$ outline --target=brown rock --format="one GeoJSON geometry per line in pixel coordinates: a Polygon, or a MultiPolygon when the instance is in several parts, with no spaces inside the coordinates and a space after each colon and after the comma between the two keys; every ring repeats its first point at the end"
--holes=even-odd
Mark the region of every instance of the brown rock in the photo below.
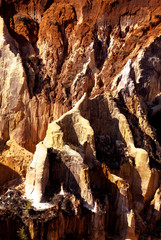
{"type": "Polygon", "coordinates": [[[11,140],[7,142],[6,145],[1,146],[0,164],[0,193],[2,193],[1,191],[5,191],[4,192],[8,189],[6,188],[12,187],[12,185],[16,185],[20,183],[20,180],[26,176],[27,168],[30,163],[32,159],[33,155],[25,149],[18,145],[15,141],[11,140]]]}
{"type": "MultiPolygon", "coordinates": [[[[37,149],[34,155],[33,161],[30,166],[26,179],[26,196],[31,199],[35,202],[40,202],[44,194],[45,188],[48,182],[49,172],[49,167],[47,149],[59,150],[61,154],[65,156],[63,161],[66,167],[71,173],[78,184],[80,189],[80,195],[87,203],[92,209],[93,205],[93,200],[91,190],[88,186],[89,184],[89,167],[83,163],[87,163],[91,167],[93,163],[95,158],[95,151],[93,143],[93,131],[89,124],[89,122],[80,115],[79,108],[80,103],[85,99],[85,95],[77,104],[74,108],[65,114],[60,118],[49,125],[48,129],[47,134],[43,142],[37,145],[37,149]]],[[[72,182],[65,182],[65,186],[72,189],[72,182]]],[[[60,183],[65,181],[65,175],[63,178],[58,180],[60,183]]],[[[78,189],[73,189],[74,192],[78,189]]],[[[51,160],[54,161],[54,159],[51,160]]]]}
{"type": "MultiPolygon", "coordinates": [[[[118,239],[124,239],[147,238],[155,232],[155,236],[160,237],[157,225],[160,221],[159,194],[160,175],[159,174],[161,154],[160,137],[161,133],[160,120],[161,116],[160,81],[161,70],[160,39],[161,28],[160,1],[97,0],[89,1],[67,0],[43,1],[33,0],[27,1],[8,0],[0,2],[0,121],[0,145],[12,143],[7,150],[3,149],[0,157],[3,164],[0,169],[7,171],[0,179],[2,184],[19,175],[25,175],[25,170],[31,155],[23,149],[20,145],[33,152],[37,149],[34,157],[33,168],[29,170],[26,183],[30,197],[33,189],[33,196],[39,203],[47,190],[51,193],[51,185],[55,192],[59,190],[61,182],[65,181],[64,189],[70,191],[82,198],[90,220],[88,232],[92,239],[105,239],[105,233],[112,234],[111,238],[118,239]],[[99,215],[100,207],[97,198],[105,205],[106,214],[99,215]],[[105,218],[109,224],[105,230],[105,218]],[[106,195],[108,204],[104,204],[106,195]],[[87,98],[83,98],[85,92],[87,98]]],[[[80,219],[75,217],[65,218],[61,212],[57,220],[52,222],[51,227],[47,233],[48,238],[65,239],[72,231],[76,234],[79,226],[81,239],[86,238],[84,227],[87,222],[84,216],[80,219]],[[62,232],[59,231],[62,222],[62,232]]],[[[31,224],[32,237],[39,239],[44,236],[44,228],[41,229],[41,237],[31,224]]]]}

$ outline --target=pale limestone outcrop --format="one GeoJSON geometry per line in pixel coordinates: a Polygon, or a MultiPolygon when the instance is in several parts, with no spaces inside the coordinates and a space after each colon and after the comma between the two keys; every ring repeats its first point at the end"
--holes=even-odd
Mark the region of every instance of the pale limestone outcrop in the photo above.
{"type": "MultiPolygon", "coordinates": [[[[83,163],[83,159],[81,155],[77,152],[71,149],[69,146],[65,145],[59,152],[61,154],[62,164],[62,170],[60,167],[59,172],[60,176],[59,177],[59,183],[63,182],[65,187],[76,194],[80,191],[80,195],[85,202],[85,206],[92,210],[94,204],[91,190],[89,186],[89,167],[83,163]],[[64,169],[63,164],[65,167],[65,173],[64,169]],[[78,185],[78,187],[74,185],[78,185]]],[[[34,155],[33,161],[29,167],[28,172],[26,176],[25,186],[26,196],[28,199],[32,200],[34,204],[40,203],[43,198],[45,192],[45,188],[48,182],[49,178],[49,164],[48,159],[49,155],[47,155],[47,148],[42,142],[37,145],[37,149],[34,155]]],[[[52,171],[52,166],[50,166],[50,171],[52,171]]],[[[54,162],[54,159],[51,160],[54,162]]]]}
{"type": "MultiPolygon", "coordinates": [[[[68,170],[63,174],[65,174],[62,179],[59,179],[59,183],[64,182],[65,187],[71,190],[77,194],[77,191],[80,191],[80,196],[84,199],[86,206],[92,209],[94,204],[92,195],[91,190],[89,186],[89,167],[92,167],[93,163],[95,159],[94,136],[93,130],[90,126],[89,122],[80,115],[79,108],[80,103],[85,100],[85,94],[80,101],[76,105],[73,109],[65,114],[60,118],[49,125],[46,136],[43,142],[38,144],[34,156],[33,160],[28,170],[25,183],[26,195],[29,199],[33,200],[34,203],[38,203],[42,200],[48,180],[49,176],[49,166],[48,157],[50,157],[46,149],[50,149],[57,150],[59,155],[61,155],[62,162],[68,170]],[[77,183],[80,190],[76,189],[72,189],[72,184],[75,184],[70,180],[69,182],[67,178],[73,178],[77,183]],[[72,177],[65,177],[66,174],[72,177]]],[[[62,171],[60,168],[60,172],[62,171]]]]}
{"type": "Polygon", "coordinates": [[[80,151],[83,151],[85,161],[89,163],[87,164],[92,164],[92,160],[96,159],[95,158],[94,136],[94,132],[90,125],[89,121],[81,116],[79,109],[79,107],[86,97],[86,95],[85,94],[75,106],[73,109],[66,113],[61,117],[59,119],[48,125],[48,128],[46,136],[44,140],[44,144],[49,147],[64,148],[62,147],[66,144],[77,146],[80,148],[80,151]]]}
{"type": "Polygon", "coordinates": [[[18,45],[15,41],[9,34],[4,22],[4,21],[1,17],[0,20],[0,34],[1,54],[0,61],[1,83],[1,114],[6,114],[10,113],[19,109],[22,103],[28,96],[28,95],[25,72],[23,68],[22,62],[18,49],[18,45]]]}
{"type": "Polygon", "coordinates": [[[122,90],[124,91],[124,99],[133,95],[134,93],[135,87],[134,82],[132,78],[133,78],[132,71],[133,71],[132,66],[132,59],[129,59],[123,69],[120,74],[116,76],[112,83],[111,90],[114,90],[114,95],[116,91],[116,94],[122,90]],[[116,90],[113,89],[117,88],[116,89],[116,90]]]}
{"type": "Polygon", "coordinates": [[[34,155],[33,160],[30,166],[29,165],[29,170],[26,177],[25,189],[26,191],[26,196],[30,199],[34,201],[34,203],[39,203],[42,199],[45,189],[48,180],[49,174],[49,165],[47,153],[47,147],[41,142],[37,145],[36,150],[36,151],[34,155]]]}
{"type": "MultiPolygon", "coordinates": [[[[36,144],[45,137],[45,135],[50,115],[54,110],[51,110],[50,102],[45,96],[41,95],[36,97],[30,98],[30,90],[32,93],[35,82],[35,71],[37,71],[36,63],[37,65],[34,49],[23,45],[21,46],[17,43],[15,39],[10,35],[2,17],[0,17],[0,76],[1,80],[0,87],[0,122],[1,120],[0,129],[0,138],[1,142],[5,143],[9,139],[13,139],[20,145],[32,152],[34,152],[36,144]],[[29,57],[29,62],[32,62],[31,66],[27,62],[27,68],[29,72],[26,72],[26,68],[24,68],[24,58],[20,49],[23,46],[27,52],[25,58],[29,57]],[[33,85],[31,90],[29,85],[33,85]]],[[[60,115],[56,109],[56,113],[53,113],[53,116],[56,117],[60,115]]]]}
{"type": "Polygon", "coordinates": [[[12,131],[12,125],[14,117],[14,114],[19,112],[24,106],[28,102],[29,98],[28,90],[26,80],[26,75],[23,67],[22,62],[18,48],[18,44],[16,42],[9,34],[4,22],[3,18],[0,17],[0,74],[1,81],[0,86],[0,117],[1,121],[0,132],[0,139],[5,142],[10,136],[12,139],[11,129],[12,131]]]}

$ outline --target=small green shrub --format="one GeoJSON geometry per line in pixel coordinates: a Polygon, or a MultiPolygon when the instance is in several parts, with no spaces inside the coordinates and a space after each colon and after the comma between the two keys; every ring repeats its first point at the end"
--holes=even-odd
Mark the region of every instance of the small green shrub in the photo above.
{"type": "Polygon", "coordinates": [[[21,240],[28,240],[28,237],[25,231],[25,229],[23,225],[17,232],[18,238],[21,240]]]}
{"type": "Polygon", "coordinates": [[[33,203],[28,200],[25,207],[26,212],[29,213],[30,210],[32,205],[32,204],[33,203]]]}

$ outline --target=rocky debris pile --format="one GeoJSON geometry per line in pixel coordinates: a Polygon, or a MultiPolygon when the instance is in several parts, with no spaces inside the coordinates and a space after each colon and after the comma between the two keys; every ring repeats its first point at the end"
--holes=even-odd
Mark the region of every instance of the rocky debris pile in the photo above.
{"type": "Polygon", "coordinates": [[[55,193],[50,202],[50,206],[51,207],[42,209],[44,208],[38,210],[37,208],[33,206],[31,202],[25,198],[24,197],[21,192],[13,188],[12,189],[8,189],[8,190],[0,199],[0,205],[1,213],[4,212],[10,212],[12,216],[13,215],[17,216],[23,221],[21,222],[27,223],[28,218],[29,219],[38,219],[38,221],[46,222],[49,221],[55,217],[59,217],[58,216],[59,211],[62,211],[64,214],[69,215],[74,215],[81,214],[82,209],[83,207],[81,203],[78,199],[76,199],[74,195],[68,193],[64,196],[55,193]]]}
{"type": "Polygon", "coordinates": [[[39,239],[40,235],[46,233],[48,237],[52,234],[56,239],[65,238],[70,234],[72,239],[78,234],[78,239],[82,239],[83,235],[89,236],[89,239],[93,239],[94,236],[105,235],[105,224],[104,220],[105,216],[105,212],[100,210],[98,216],[97,213],[92,213],[88,209],[83,207],[82,201],[78,199],[70,193],[65,192],[65,196],[55,193],[50,203],[50,208],[43,209],[39,209],[33,207],[32,203],[23,197],[20,191],[18,191],[15,189],[9,189],[0,199],[0,227],[1,231],[6,226],[8,230],[7,224],[9,223],[13,225],[10,229],[10,233],[0,231],[0,239],[8,239],[7,236],[12,236],[12,239],[18,239],[18,236],[25,236],[29,239],[39,239]],[[77,232],[77,227],[80,226],[79,232],[77,232]],[[51,226],[53,226],[55,230],[51,230],[51,226]]]}

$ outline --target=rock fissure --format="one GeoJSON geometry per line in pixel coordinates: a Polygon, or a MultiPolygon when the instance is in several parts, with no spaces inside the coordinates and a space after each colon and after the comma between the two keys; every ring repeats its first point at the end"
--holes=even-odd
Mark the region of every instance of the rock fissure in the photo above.
{"type": "Polygon", "coordinates": [[[13,1],[0,1],[0,180],[0,240],[18,239],[23,236],[29,239],[59,240],[64,239],[97,240],[114,239],[160,239],[161,235],[160,181],[161,159],[160,133],[161,107],[160,93],[161,89],[160,79],[161,65],[161,43],[160,39],[161,29],[160,23],[161,9],[159,1],[148,0],[142,1],[103,0],[83,1],[73,0],[13,1]],[[6,233],[2,231],[5,227],[6,233]]]}

